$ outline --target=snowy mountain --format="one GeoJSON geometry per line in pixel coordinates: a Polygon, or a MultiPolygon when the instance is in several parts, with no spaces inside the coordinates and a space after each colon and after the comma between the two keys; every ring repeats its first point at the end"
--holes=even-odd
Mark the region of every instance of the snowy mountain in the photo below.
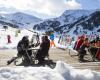
{"type": "Polygon", "coordinates": [[[34,26],[34,24],[35,24],[41,21],[42,20],[38,18],[24,13],[18,12],[10,14],[2,14],[1,12],[0,17],[0,24],[4,25],[8,25],[14,27],[24,28],[28,28],[34,26]]]}
{"type": "Polygon", "coordinates": [[[57,18],[51,19],[46,20],[39,24],[37,24],[32,28],[34,29],[41,30],[45,30],[47,31],[52,30],[56,32],[61,34],[62,33],[73,34],[77,34],[75,35],[82,33],[82,34],[85,33],[89,32],[89,33],[93,32],[97,32],[100,33],[100,10],[95,10],[91,11],[87,10],[66,10],[62,15],[57,18]]]}

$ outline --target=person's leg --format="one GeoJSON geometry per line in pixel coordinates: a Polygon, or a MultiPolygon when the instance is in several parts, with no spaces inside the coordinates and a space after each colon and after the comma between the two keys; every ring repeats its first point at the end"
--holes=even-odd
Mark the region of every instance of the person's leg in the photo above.
{"type": "Polygon", "coordinates": [[[96,53],[96,57],[99,61],[100,59],[100,48],[99,48],[96,53]]]}
{"type": "Polygon", "coordinates": [[[31,50],[27,51],[28,50],[24,51],[23,50],[23,54],[22,57],[23,55],[23,60],[21,60],[25,63],[31,63],[32,58],[31,60],[31,53],[32,55],[31,50]]]}
{"type": "Polygon", "coordinates": [[[86,54],[86,50],[83,50],[82,57],[83,62],[84,61],[84,57],[86,54]]]}
{"type": "Polygon", "coordinates": [[[7,61],[7,65],[8,65],[15,61],[18,57],[12,57],[11,59],[7,61]]]}
{"type": "Polygon", "coordinates": [[[97,49],[93,47],[93,48],[90,49],[90,51],[92,56],[93,62],[95,60],[96,56],[97,49]]]}
{"type": "Polygon", "coordinates": [[[28,50],[28,54],[31,58],[32,54],[32,50],[28,50]]]}
{"type": "Polygon", "coordinates": [[[39,64],[43,65],[45,61],[44,57],[39,57],[38,60],[38,64],[39,64]]]}
{"type": "Polygon", "coordinates": [[[52,43],[54,46],[55,48],[55,44],[53,39],[52,43]]]}
{"type": "Polygon", "coordinates": [[[42,54],[41,56],[41,51],[39,49],[36,54],[36,57],[34,57],[38,60],[38,64],[40,64],[42,60],[41,58],[42,54]]]}
{"type": "Polygon", "coordinates": [[[50,43],[50,47],[52,47],[53,43],[51,39],[50,43]]]}
{"type": "Polygon", "coordinates": [[[86,51],[85,50],[81,50],[80,52],[79,50],[79,59],[80,61],[84,61],[84,56],[86,53],[86,51]]]}

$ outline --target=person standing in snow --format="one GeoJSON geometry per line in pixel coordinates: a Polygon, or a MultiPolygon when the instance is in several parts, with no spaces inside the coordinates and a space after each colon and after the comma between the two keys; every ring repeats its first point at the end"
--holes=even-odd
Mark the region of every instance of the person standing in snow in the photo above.
{"type": "Polygon", "coordinates": [[[69,34],[67,37],[67,44],[70,44],[71,46],[71,42],[72,40],[69,34]]]}
{"type": "Polygon", "coordinates": [[[6,43],[11,43],[11,36],[9,35],[7,35],[7,40],[8,42],[6,43]]]}
{"type": "Polygon", "coordinates": [[[53,45],[55,47],[54,39],[54,35],[53,32],[50,36],[50,41],[51,39],[50,44],[51,48],[53,45]]]}
{"type": "Polygon", "coordinates": [[[59,44],[61,41],[61,37],[60,35],[58,42],[59,44]]]}
{"type": "Polygon", "coordinates": [[[15,37],[18,37],[18,30],[16,30],[15,33],[15,37]]]}

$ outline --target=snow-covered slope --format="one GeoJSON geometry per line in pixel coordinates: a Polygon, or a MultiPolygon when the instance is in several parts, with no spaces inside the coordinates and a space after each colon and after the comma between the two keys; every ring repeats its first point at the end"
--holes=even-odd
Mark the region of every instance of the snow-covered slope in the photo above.
{"type": "Polygon", "coordinates": [[[51,30],[55,31],[56,32],[61,34],[64,33],[70,34],[74,34],[76,35],[82,33],[86,33],[88,32],[91,33],[93,32],[98,33],[96,32],[100,33],[100,11],[99,9],[97,10],[91,10],[93,11],[85,10],[66,10],[60,17],[52,19],[45,20],[45,21],[39,24],[36,24],[34,27],[34,29],[43,30],[45,29],[46,31],[51,30]]]}
{"type": "Polygon", "coordinates": [[[27,35],[28,37],[29,35],[29,39],[31,39],[33,34],[35,33],[29,31],[25,29],[21,29],[19,34],[18,31],[19,29],[14,28],[10,27],[8,27],[8,28],[5,32],[5,30],[1,28],[0,31],[0,49],[12,49],[16,48],[19,41],[20,39],[21,41],[22,37],[27,35]],[[8,41],[7,36],[10,35],[10,37],[11,43],[8,43],[8,41]]]}
{"type": "MultiPolygon", "coordinates": [[[[7,23],[12,24],[12,28],[14,24],[15,25],[16,25],[21,28],[25,28],[35,26],[33,25],[41,21],[42,20],[38,18],[24,13],[18,12],[10,14],[1,14],[0,17],[0,23],[2,24],[6,24],[7,26],[7,23]]],[[[11,26],[11,25],[10,24],[10,26],[11,26]]]]}
{"type": "Polygon", "coordinates": [[[82,70],[78,69],[76,69],[68,64],[64,63],[65,62],[58,61],[56,67],[53,69],[52,69],[48,67],[22,67],[24,66],[17,67],[19,66],[15,67],[1,67],[0,70],[0,79],[3,80],[100,80],[100,72],[90,71],[92,70],[86,69],[82,70]]]}

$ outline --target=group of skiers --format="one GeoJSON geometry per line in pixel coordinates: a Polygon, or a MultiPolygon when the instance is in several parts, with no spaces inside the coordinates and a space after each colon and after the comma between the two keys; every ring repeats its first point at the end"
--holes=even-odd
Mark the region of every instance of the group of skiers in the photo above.
{"type": "Polygon", "coordinates": [[[28,36],[25,36],[21,39],[23,40],[20,40],[17,46],[17,52],[18,50],[17,57],[11,59],[7,61],[7,63],[8,65],[16,59],[20,57],[23,57],[23,62],[29,62],[27,63],[31,62],[32,58],[32,50],[30,48],[39,46],[40,44],[40,46],[36,53],[35,59],[38,60],[38,64],[43,64],[44,60],[45,62],[45,57],[50,55],[48,53],[50,46],[50,39],[49,41],[48,36],[42,36],[42,40],[41,43],[31,44],[30,43],[29,38],[28,40],[28,36]]]}
{"type": "Polygon", "coordinates": [[[71,42],[74,41],[74,37],[72,37],[69,35],[61,35],[59,38],[58,43],[62,45],[65,45],[66,47],[67,44],[71,45],[71,42]]]}
{"type": "MultiPolygon", "coordinates": [[[[25,36],[21,39],[23,40],[20,40],[17,46],[17,49],[18,53],[16,58],[14,60],[14,58],[8,61],[7,64],[9,64],[17,58],[19,57],[23,57],[24,58],[23,61],[25,62],[29,62],[33,59],[31,59],[32,54],[32,50],[30,48],[39,46],[40,44],[40,46],[36,53],[35,59],[38,60],[38,64],[41,64],[45,62],[45,58],[49,56],[48,52],[50,47],[50,46],[54,45],[55,47],[54,38],[54,34],[52,34],[50,35],[50,39],[49,41],[48,36],[44,35],[46,36],[42,36],[41,41],[41,43],[39,42],[35,44],[33,42],[31,43],[28,38],[28,36],[25,36]]],[[[84,56],[85,56],[87,52],[85,48],[88,48],[89,52],[93,55],[93,58],[96,58],[100,60],[100,38],[97,36],[94,40],[90,41],[89,38],[83,35],[81,36],[79,36],[75,43],[74,49],[78,52],[79,61],[84,61],[84,56]]],[[[69,43],[71,38],[69,38],[71,36],[69,36],[68,35],[68,39],[69,43]]]]}
{"type": "Polygon", "coordinates": [[[88,49],[91,55],[93,55],[93,58],[99,59],[100,61],[100,38],[97,36],[94,40],[90,41],[89,42],[89,38],[84,36],[79,36],[81,37],[78,37],[77,41],[75,43],[74,49],[78,52],[79,60],[80,61],[86,61],[84,59],[84,55],[85,57],[87,50],[86,52],[86,47],[88,49]]]}
{"type": "Polygon", "coordinates": [[[85,61],[84,58],[84,57],[87,53],[87,51],[88,49],[88,52],[92,55],[93,61],[96,57],[96,59],[100,59],[100,40],[99,35],[93,34],[93,33],[89,35],[84,34],[80,35],[79,35],[77,39],[76,38],[76,42],[73,36],[72,38],[70,35],[61,35],[59,38],[58,43],[62,44],[63,45],[68,46],[69,43],[69,45],[74,44],[71,42],[75,41],[75,43],[73,47],[73,49],[77,51],[78,53],[79,62],[80,61],[85,61]],[[87,50],[86,49],[87,47],[87,50]]]}

